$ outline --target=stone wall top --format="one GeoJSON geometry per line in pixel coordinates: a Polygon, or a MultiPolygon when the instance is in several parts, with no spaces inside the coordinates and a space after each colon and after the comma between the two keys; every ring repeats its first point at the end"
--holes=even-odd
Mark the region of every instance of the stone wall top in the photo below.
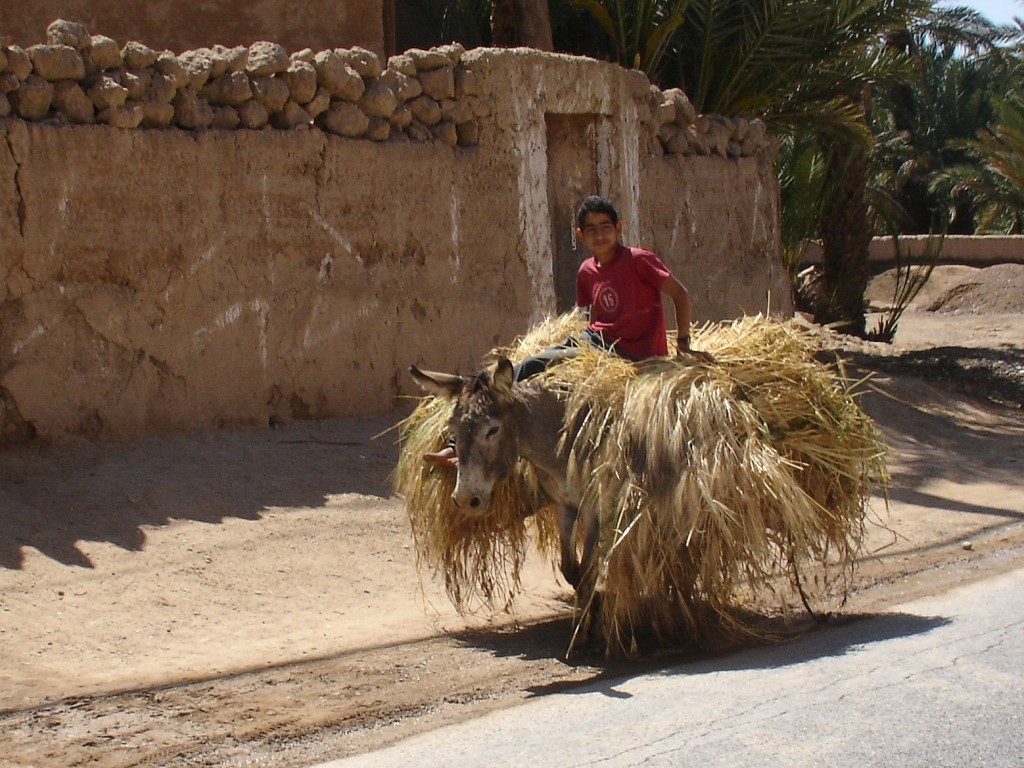
{"type": "Polygon", "coordinates": [[[5,42],[0,48],[0,117],[13,116],[26,120],[76,124],[104,123],[117,128],[250,129],[304,129],[314,125],[339,136],[384,141],[399,135],[415,140],[439,140],[452,145],[477,143],[471,76],[457,70],[463,50],[458,44],[431,51],[411,51],[383,62],[376,53],[365,48],[287,51],[281,44],[265,41],[234,47],[222,45],[176,53],[132,40],[120,47],[111,37],[90,34],[84,25],[59,19],[48,26],[47,42],[25,48],[5,42]]]}
{"type": "Polygon", "coordinates": [[[399,139],[442,142],[452,146],[472,146],[479,142],[480,119],[502,109],[522,111],[524,93],[535,94],[524,102],[536,112],[615,114],[631,98],[646,132],[647,149],[655,154],[712,155],[737,158],[776,151],[762,121],[697,114],[681,89],[660,90],[638,71],[625,73],[626,93],[595,92],[588,84],[587,67],[595,69],[594,83],[602,84],[608,64],[580,57],[541,53],[527,49],[496,51],[482,48],[467,55],[461,44],[452,44],[427,50],[412,49],[387,59],[364,47],[289,50],[277,42],[259,41],[246,46],[215,45],[176,53],[131,40],[121,45],[107,35],[94,35],[81,23],[58,19],[48,26],[46,42],[23,48],[0,35],[0,116],[61,124],[106,124],[119,129],[176,127],[188,130],[217,129],[320,129],[343,137],[380,141],[399,139]],[[516,93],[483,92],[474,71],[475,66],[516,68],[515,80],[534,78],[516,93]],[[569,84],[558,72],[570,60],[580,75],[569,84]]]}
{"type": "Polygon", "coordinates": [[[122,45],[131,40],[140,40],[155,48],[180,51],[222,44],[229,47],[246,46],[257,40],[270,40],[292,50],[361,46],[383,56],[385,51],[381,0],[305,0],[299,3],[286,3],[279,0],[247,0],[244,4],[231,0],[166,0],[156,3],[145,0],[4,0],[0,5],[0,31],[24,48],[45,41],[45,28],[55,18],[79,20],[94,30],[101,30],[122,45]]]}

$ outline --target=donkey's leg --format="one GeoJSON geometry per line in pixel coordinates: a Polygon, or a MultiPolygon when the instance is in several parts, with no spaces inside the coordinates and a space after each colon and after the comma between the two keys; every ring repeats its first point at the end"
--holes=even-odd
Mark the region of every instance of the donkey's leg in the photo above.
{"type": "Polygon", "coordinates": [[[573,506],[564,504],[559,506],[558,515],[561,560],[560,569],[567,582],[575,589],[579,586],[582,573],[577,559],[575,541],[576,526],[579,510],[573,506]]]}
{"type": "Polygon", "coordinates": [[[583,545],[582,555],[579,565],[579,578],[576,587],[576,604],[579,610],[576,634],[580,643],[595,652],[603,652],[605,640],[600,630],[594,629],[601,627],[602,597],[597,588],[599,565],[597,554],[599,539],[599,527],[596,513],[585,508],[577,516],[576,530],[582,529],[583,545]]]}
{"type": "Polygon", "coordinates": [[[599,540],[599,530],[598,517],[594,511],[589,509],[577,514],[577,529],[582,525],[583,541],[583,548],[582,555],[579,565],[579,578],[576,587],[578,603],[593,610],[598,607],[595,592],[598,575],[597,551],[599,540]]]}
{"type": "Polygon", "coordinates": [[[591,571],[596,569],[596,556],[599,539],[599,527],[597,514],[592,510],[585,510],[582,516],[577,513],[577,525],[582,523],[584,536],[584,546],[580,565],[583,575],[590,575],[596,583],[596,571],[591,575],[591,571]]]}

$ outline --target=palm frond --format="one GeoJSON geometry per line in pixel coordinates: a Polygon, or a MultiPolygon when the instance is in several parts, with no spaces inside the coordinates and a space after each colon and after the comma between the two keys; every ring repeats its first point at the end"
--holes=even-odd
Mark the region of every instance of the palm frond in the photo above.
{"type": "Polygon", "coordinates": [[[652,81],[657,81],[665,55],[684,20],[689,0],[570,0],[574,5],[589,12],[613,44],[618,62],[621,66],[642,69],[652,81]]]}

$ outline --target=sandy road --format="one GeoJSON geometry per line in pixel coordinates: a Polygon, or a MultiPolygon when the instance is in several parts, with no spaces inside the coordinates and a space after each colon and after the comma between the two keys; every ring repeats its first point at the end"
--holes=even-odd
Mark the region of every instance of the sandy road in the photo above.
{"type": "MultiPolygon", "coordinates": [[[[14,766],[299,766],[364,751],[418,731],[612,673],[595,658],[563,659],[569,636],[567,592],[546,562],[533,561],[524,576],[524,594],[510,628],[455,616],[435,581],[419,576],[401,503],[390,494],[388,477],[397,456],[392,436],[376,437],[401,415],[378,418],[296,423],[271,431],[227,431],[119,444],[83,444],[59,450],[7,449],[0,453],[0,764],[14,766]]],[[[1024,541],[1024,412],[977,401],[906,376],[881,372],[864,402],[891,445],[892,494],[888,514],[881,503],[844,614],[875,612],[898,601],[996,573],[1018,562],[1024,541]]],[[[1024,313],[967,317],[908,316],[908,345],[1020,350],[1024,336],[1024,313]]]]}

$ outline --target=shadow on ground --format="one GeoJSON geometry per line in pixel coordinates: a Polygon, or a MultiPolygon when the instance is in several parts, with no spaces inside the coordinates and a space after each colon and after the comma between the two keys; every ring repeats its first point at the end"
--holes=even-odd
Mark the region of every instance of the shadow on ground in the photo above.
{"type": "MultiPolygon", "coordinates": [[[[1019,407],[994,407],[991,402],[962,392],[947,381],[931,380],[907,371],[903,365],[882,357],[865,362],[865,356],[860,356],[849,372],[854,379],[870,375],[870,379],[860,388],[860,402],[865,412],[880,425],[886,442],[900,457],[900,467],[892,476],[892,489],[912,492],[920,478],[944,479],[957,483],[1000,482],[1015,486],[1021,473],[1020,458],[1017,452],[1007,450],[1007,445],[1024,439],[1024,424],[1019,407]],[[983,419],[967,417],[961,411],[971,407],[986,408],[991,416],[983,419]]],[[[1016,510],[982,508],[975,505],[969,512],[1013,516],[1016,510]]],[[[951,353],[956,357],[961,350],[953,347],[928,352],[951,353]]],[[[1020,367],[1020,385],[1024,393],[1024,367],[1020,367]]]]}
{"type": "MultiPolygon", "coordinates": [[[[754,643],[720,652],[693,649],[665,650],[646,658],[605,663],[598,655],[584,652],[565,662],[578,667],[593,667],[596,673],[587,680],[570,680],[529,687],[529,692],[535,696],[572,692],[585,693],[599,691],[617,697],[624,695],[616,691],[616,685],[633,677],[650,674],[673,675],[699,675],[725,671],[778,668],[802,664],[818,659],[844,655],[868,644],[927,633],[950,623],[948,618],[899,613],[840,616],[802,631],[791,631],[787,639],[774,642],[754,643]]],[[[529,660],[564,651],[566,633],[571,626],[568,619],[538,624],[507,635],[493,635],[490,643],[481,636],[474,638],[478,647],[485,647],[498,656],[517,655],[529,660]]]]}
{"type": "Polygon", "coordinates": [[[145,526],[163,526],[172,520],[183,519],[216,524],[228,517],[255,520],[272,507],[319,507],[331,495],[352,493],[386,498],[391,493],[389,476],[398,459],[397,433],[386,431],[402,416],[394,414],[384,417],[298,422],[269,430],[223,431],[122,443],[84,443],[68,448],[9,447],[0,452],[0,568],[22,568],[25,546],[65,564],[92,568],[91,560],[76,546],[79,541],[107,542],[129,550],[142,550],[146,540],[145,526]]]}
{"type": "Polygon", "coordinates": [[[861,353],[847,355],[860,367],[897,374],[913,376],[941,386],[946,386],[969,396],[998,405],[1019,409],[1024,407],[1024,350],[1006,347],[994,349],[945,346],[906,352],[898,355],[873,355],[861,353]]]}

